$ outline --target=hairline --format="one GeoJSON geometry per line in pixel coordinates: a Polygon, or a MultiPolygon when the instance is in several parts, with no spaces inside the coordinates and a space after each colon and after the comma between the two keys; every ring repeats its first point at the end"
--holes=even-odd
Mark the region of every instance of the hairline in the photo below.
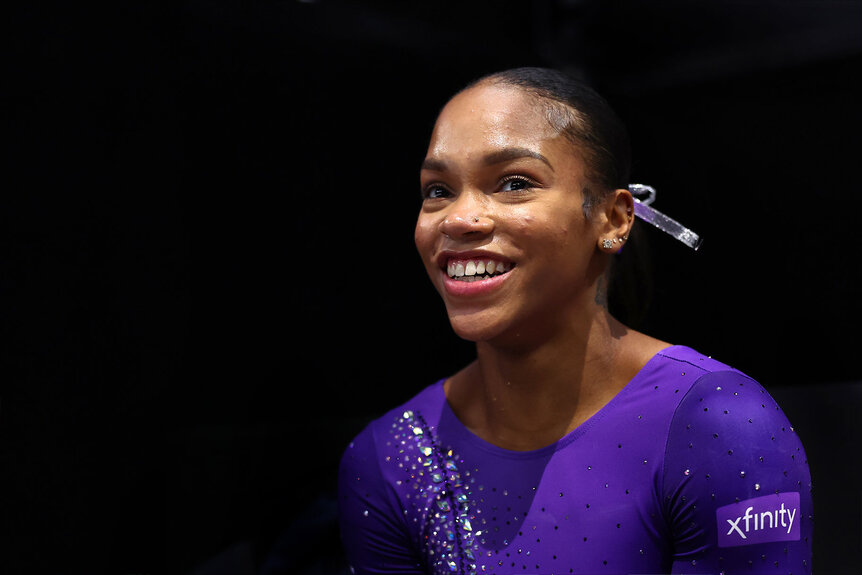
{"type": "Polygon", "coordinates": [[[589,141],[579,132],[587,132],[593,129],[585,114],[567,102],[560,99],[548,90],[539,87],[520,84],[500,75],[492,74],[474,81],[458,92],[458,94],[477,88],[488,86],[495,87],[504,87],[520,91],[544,104],[545,117],[551,127],[564,136],[573,147],[574,151],[584,156],[587,172],[587,183],[582,190],[584,198],[583,207],[586,216],[590,217],[592,207],[607,197],[613,189],[601,183],[596,175],[594,151],[589,141]]]}

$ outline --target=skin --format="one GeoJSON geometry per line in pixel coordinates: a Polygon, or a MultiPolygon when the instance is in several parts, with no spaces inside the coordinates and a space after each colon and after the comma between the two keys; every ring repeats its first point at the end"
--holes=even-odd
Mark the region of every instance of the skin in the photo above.
{"type": "Polygon", "coordinates": [[[627,237],[633,222],[633,199],[627,189],[615,190],[585,215],[583,189],[589,184],[586,166],[578,149],[549,122],[542,100],[511,86],[479,85],[455,96],[439,114],[420,175],[424,199],[415,230],[415,242],[432,282],[442,297],[455,333],[476,344],[477,359],[445,382],[444,388],[450,406],[465,426],[482,439],[500,447],[520,451],[538,449],[556,441],[588,419],[612,399],[656,352],[670,345],[625,327],[610,315],[604,302],[604,276],[610,259],[621,243],[609,250],[601,246],[602,239],[627,237]],[[447,258],[473,255],[510,262],[515,266],[491,288],[466,294],[451,290],[445,269],[447,258]]]}

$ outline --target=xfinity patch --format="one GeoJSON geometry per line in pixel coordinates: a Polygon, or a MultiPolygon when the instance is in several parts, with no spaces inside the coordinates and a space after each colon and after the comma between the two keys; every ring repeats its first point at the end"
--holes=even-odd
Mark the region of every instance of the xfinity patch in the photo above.
{"type": "Polygon", "coordinates": [[[800,497],[798,492],[789,492],[754,498],[718,508],[716,512],[718,527],[718,547],[729,547],[781,541],[795,541],[800,539],[800,497]]]}

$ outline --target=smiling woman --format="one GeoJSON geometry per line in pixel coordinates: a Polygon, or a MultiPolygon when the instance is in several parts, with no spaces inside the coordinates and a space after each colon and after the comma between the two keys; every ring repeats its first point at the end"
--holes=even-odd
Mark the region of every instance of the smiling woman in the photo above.
{"type": "Polygon", "coordinates": [[[535,98],[516,86],[482,83],[461,93],[444,108],[433,131],[420,179],[424,200],[416,228],[416,243],[432,281],[445,301],[454,330],[464,339],[536,349],[538,340],[547,338],[561,323],[572,324],[595,296],[596,279],[603,273],[608,255],[596,250],[591,236],[620,238],[627,235],[633,219],[632,194],[620,191],[599,217],[587,218],[585,189],[596,188],[583,155],[573,153],[576,148],[555,123],[549,122],[545,106],[535,106],[535,98]],[[462,276],[449,277],[449,263],[484,258],[503,263],[514,270],[497,278],[473,283],[465,290],[462,276]]]}
{"type": "Polygon", "coordinates": [[[555,71],[529,68],[508,71],[480,79],[451,98],[438,117],[419,176],[423,200],[415,230],[415,243],[432,282],[442,298],[455,334],[476,344],[476,360],[369,425],[345,450],[339,478],[339,502],[344,544],[355,573],[633,573],[810,572],[811,516],[810,477],[802,446],[780,409],[754,380],[687,347],[672,345],[626,327],[606,307],[607,269],[635,226],[636,205],[628,183],[629,153],[625,129],[601,97],[586,86],[555,71]],[[767,533],[749,518],[795,517],[787,531],[773,519],[767,533]]]}

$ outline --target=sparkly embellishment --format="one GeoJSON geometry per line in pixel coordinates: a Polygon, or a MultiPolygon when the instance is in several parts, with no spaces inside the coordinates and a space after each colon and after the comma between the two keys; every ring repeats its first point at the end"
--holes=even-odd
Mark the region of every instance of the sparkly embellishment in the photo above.
{"type": "MultiPolygon", "coordinates": [[[[445,573],[476,574],[474,546],[478,543],[474,536],[472,522],[476,518],[471,513],[470,491],[463,484],[473,483],[470,471],[464,472],[465,482],[459,469],[460,461],[451,449],[444,449],[439,446],[433,432],[420,413],[407,410],[392,425],[392,440],[386,445],[399,445],[399,455],[387,460],[408,475],[395,483],[412,486],[415,491],[406,495],[416,513],[413,520],[425,523],[424,554],[431,559],[433,574],[445,573]]],[[[408,514],[409,510],[405,508],[403,513],[408,514]]]]}

